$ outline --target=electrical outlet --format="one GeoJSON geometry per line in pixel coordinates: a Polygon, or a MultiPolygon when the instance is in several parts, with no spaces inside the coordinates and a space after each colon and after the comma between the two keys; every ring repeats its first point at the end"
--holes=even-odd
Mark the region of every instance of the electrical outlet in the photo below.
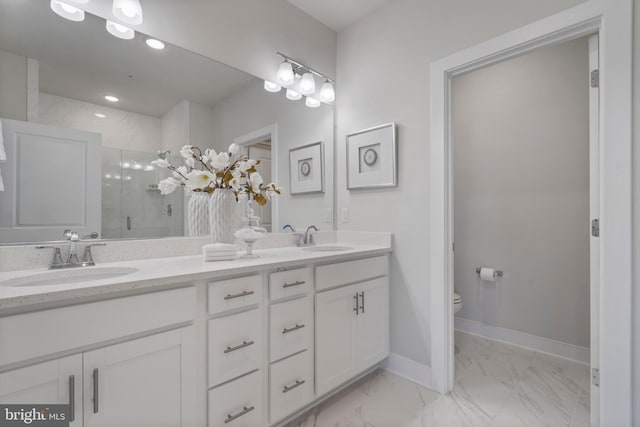
{"type": "Polygon", "coordinates": [[[331,224],[333,221],[333,213],[332,208],[325,208],[324,219],[325,223],[331,224]]]}
{"type": "Polygon", "coordinates": [[[341,212],[342,214],[342,223],[349,223],[349,209],[347,208],[342,208],[341,212]]]}

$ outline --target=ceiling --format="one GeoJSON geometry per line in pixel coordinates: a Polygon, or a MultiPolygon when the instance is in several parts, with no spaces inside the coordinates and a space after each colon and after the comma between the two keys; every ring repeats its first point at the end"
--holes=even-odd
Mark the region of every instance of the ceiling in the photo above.
{"type": "Polygon", "coordinates": [[[63,19],[52,12],[47,2],[40,0],[0,0],[0,49],[40,61],[40,91],[56,95],[158,117],[163,115],[182,100],[188,100],[205,105],[213,106],[256,78],[255,77],[184,49],[169,45],[162,51],[150,49],[144,44],[145,36],[138,33],[133,40],[117,39],[106,32],[104,19],[88,14],[84,22],[74,22],[63,19]],[[104,100],[106,93],[120,97],[120,102],[114,105],[104,100]]]}
{"type": "Polygon", "coordinates": [[[391,0],[287,0],[292,4],[317,20],[335,31],[339,32],[390,1],[391,0]]]}

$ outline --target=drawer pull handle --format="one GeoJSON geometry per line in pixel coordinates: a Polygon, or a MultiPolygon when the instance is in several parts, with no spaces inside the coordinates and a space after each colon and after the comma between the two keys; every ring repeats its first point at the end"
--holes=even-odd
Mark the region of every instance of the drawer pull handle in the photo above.
{"type": "Polygon", "coordinates": [[[236,414],[232,415],[228,413],[227,417],[224,422],[226,424],[250,412],[254,410],[256,406],[249,406],[251,407],[244,406],[242,410],[236,414]]]}
{"type": "Polygon", "coordinates": [[[69,404],[70,408],[69,421],[72,422],[75,420],[75,379],[74,375],[70,375],[68,379],[69,383],[69,404]]]}
{"type": "Polygon", "coordinates": [[[244,291],[238,294],[229,294],[223,298],[225,299],[223,300],[228,300],[241,297],[247,296],[251,295],[255,293],[254,291],[244,291]]]}
{"type": "Polygon", "coordinates": [[[281,287],[285,288],[297,286],[302,285],[306,283],[306,281],[296,281],[292,283],[286,283],[281,287]]]}
{"type": "Polygon", "coordinates": [[[355,301],[355,307],[352,309],[355,311],[356,315],[359,315],[359,297],[357,292],[353,297],[355,301]]]}
{"type": "Polygon", "coordinates": [[[297,381],[293,384],[289,386],[285,386],[284,385],[282,393],[286,393],[300,386],[306,382],[305,380],[295,380],[297,381]]]}
{"type": "Polygon", "coordinates": [[[295,326],[288,328],[283,329],[282,333],[285,334],[292,332],[296,330],[301,329],[305,327],[305,324],[296,324],[295,326]]]}
{"type": "Polygon", "coordinates": [[[99,372],[98,368],[94,368],[93,371],[92,378],[93,376],[93,413],[98,413],[99,409],[99,372]]]}
{"type": "Polygon", "coordinates": [[[365,313],[365,295],[364,291],[360,293],[361,299],[361,304],[360,309],[363,314],[365,313]]]}
{"type": "Polygon", "coordinates": [[[229,347],[229,345],[226,350],[224,350],[225,355],[227,353],[228,353],[247,347],[254,344],[254,343],[253,339],[252,341],[243,341],[243,343],[233,347],[229,347]]]}

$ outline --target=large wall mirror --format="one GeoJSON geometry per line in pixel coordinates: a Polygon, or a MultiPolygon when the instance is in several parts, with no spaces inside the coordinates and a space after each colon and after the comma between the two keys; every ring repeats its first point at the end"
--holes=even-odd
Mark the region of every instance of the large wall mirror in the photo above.
{"type": "MultiPolygon", "coordinates": [[[[169,173],[151,164],[159,152],[168,151],[173,164],[181,164],[180,147],[189,145],[220,150],[235,142],[254,156],[263,159],[261,174],[285,188],[283,194],[259,210],[264,223],[271,231],[280,231],[284,223],[301,227],[314,224],[323,230],[332,230],[333,174],[333,106],[323,104],[318,108],[307,108],[302,101],[288,101],[282,93],[266,93],[261,79],[168,43],[159,51],[146,45],[147,35],[137,33],[132,41],[112,37],[105,29],[105,20],[87,13],[84,22],[74,22],[58,17],[43,0],[0,0],[0,120],[7,159],[0,167],[5,189],[0,192],[0,245],[63,240],[62,232],[68,229],[105,239],[155,238],[185,235],[185,210],[190,194],[182,188],[169,195],[161,194],[156,184],[169,173]],[[323,192],[296,194],[290,192],[289,150],[318,142],[323,146],[323,192]]],[[[233,43],[233,40],[212,40],[211,43],[233,43]]]]}

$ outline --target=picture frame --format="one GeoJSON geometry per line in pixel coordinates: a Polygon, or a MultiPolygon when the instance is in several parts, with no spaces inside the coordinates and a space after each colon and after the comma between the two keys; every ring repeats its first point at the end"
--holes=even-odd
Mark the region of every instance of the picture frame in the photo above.
{"type": "Polygon", "coordinates": [[[314,143],[298,147],[291,148],[289,151],[290,192],[293,195],[299,194],[324,193],[324,149],[322,141],[314,143]]]}
{"type": "Polygon", "coordinates": [[[346,136],[347,163],[347,189],[352,190],[393,187],[397,187],[397,160],[396,127],[394,122],[381,125],[351,133],[346,136]]]}

